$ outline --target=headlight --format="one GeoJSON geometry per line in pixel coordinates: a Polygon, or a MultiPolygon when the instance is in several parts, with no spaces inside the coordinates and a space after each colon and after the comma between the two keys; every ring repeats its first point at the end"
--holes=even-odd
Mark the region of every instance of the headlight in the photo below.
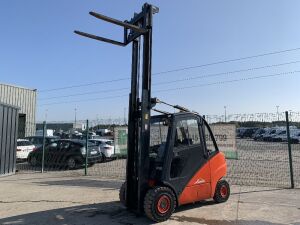
{"type": "Polygon", "coordinates": [[[87,148],[83,147],[80,149],[82,154],[85,155],[86,153],[86,149],[87,148]]]}

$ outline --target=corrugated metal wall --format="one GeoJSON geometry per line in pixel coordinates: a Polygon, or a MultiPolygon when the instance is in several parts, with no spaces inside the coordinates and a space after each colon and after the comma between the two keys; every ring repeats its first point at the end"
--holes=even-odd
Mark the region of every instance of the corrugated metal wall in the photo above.
{"type": "Polygon", "coordinates": [[[17,136],[18,130],[18,108],[13,107],[8,105],[4,105],[0,103],[0,176],[5,175],[11,174],[15,173],[16,163],[17,136]]]}
{"type": "Polygon", "coordinates": [[[20,112],[19,110],[20,115],[25,114],[25,121],[23,121],[23,116],[20,124],[24,124],[25,122],[25,129],[18,129],[20,130],[24,130],[23,132],[19,133],[19,137],[29,136],[35,134],[35,130],[36,106],[36,97],[37,93],[36,90],[33,90],[25,88],[10,85],[4,84],[0,84],[0,102],[2,103],[11,105],[16,106],[20,108],[20,112]]]}

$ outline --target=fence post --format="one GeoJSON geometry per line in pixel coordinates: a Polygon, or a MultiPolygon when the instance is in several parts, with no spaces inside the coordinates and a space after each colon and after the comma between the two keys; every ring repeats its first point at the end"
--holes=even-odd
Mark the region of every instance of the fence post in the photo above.
{"type": "Polygon", "coordinates": [[[46,134],[46,121],[44,121],[43,124],[43,137],[42,152],[42,162],[41,173],[45,172],[44,171],[44,166],[45,150],[45,142],[46,138],[45,140],[46,134]]]}
{"type": "MultiPolygon", "coordinates": [[[[116,152],[115,154],[116,149],[116,143],[115,139],[116,141],[115,134],[116,127],[113,127],[113,137],[114,149],[114,153],[113,153],[115,158],[116,154],[115,156],[116,152]]],[[[125,124],[125,126],[126,126],[126,125],[125,124]]]]}
{"type": "Polygon", "coordinates": [[[289,161],[290,172],[291,186],[292,190],[294,187],[294,181],[293,168],[293,164],[291,148],[290,132],[289,125],[289,116],[288,111],[285,112],[286,118],[287,134],[288,145],[289,161]]]}
{"type": "Polygon", "coordinates": [[[87,176],[88,160],[88,145],[89,129],[89,122],[87,119],[86,124],[86,147],[85,145],[86,150],[85,165],[85,176],[87,176]]]}

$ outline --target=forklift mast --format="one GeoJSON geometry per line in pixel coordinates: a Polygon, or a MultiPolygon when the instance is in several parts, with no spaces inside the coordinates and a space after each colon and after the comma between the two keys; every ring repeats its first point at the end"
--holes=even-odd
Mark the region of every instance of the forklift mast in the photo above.
{"type": "Polygon", "coordinates": [[[131,90],[129,96],[128,136],[127,170],[126,171],[126,204],[127,208],[138,213],[143,213],[143,200],[147,190],[148,185],[149,163],[150,127],[151,109],[157,101],[151,98],[151,80],[152,46],[152,36],[153,14],[158,13],[159,9],[152,5],[145,3],[140,13],[135,13],[132,19],[123,22],[91,11],[90,15],[110,23],[124,27],[124,38],[123,42],[113,40],[79,31],[74,31],[76,34],[93,39],[120,46],[126,46],[132,42],[132,61],[131,84],[131,90]],[[141,46],[142,48],[142,63],[140,59],[141,46]],[[142,71],[142,79],[140,79],[140,71],[142,71]],[[140,67],[142,64],[142,70],[140,67]]]}

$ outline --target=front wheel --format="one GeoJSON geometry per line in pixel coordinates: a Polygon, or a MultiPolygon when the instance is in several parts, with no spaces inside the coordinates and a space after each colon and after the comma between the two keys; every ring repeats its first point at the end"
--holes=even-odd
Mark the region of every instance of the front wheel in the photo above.
{"type": "Polygon", "coordinates": [[[213,198],[216,203],[222,203],[227,201],[230,195],[230,187],[227,181],[225,180],[219,180],[216,186],[215,193],[213,198]]]}
{"type": "Polygon", "coordinates": [[[77,166],[77,164],[75,158],[71,157],[70,156],[67,160],[67,165],[68,169],[73,170],[71,169],[75,169],[77,166]]]}
{"type": "Polygon", "coordinates": [[[148,191],[144,199],[144,210],[147,217],[156,222],[162,222],[168,220],[174,211],[176,206],[176,198],[173,192],[170,188],[166,187],[160,187],[158,186],[148,191]]]}

